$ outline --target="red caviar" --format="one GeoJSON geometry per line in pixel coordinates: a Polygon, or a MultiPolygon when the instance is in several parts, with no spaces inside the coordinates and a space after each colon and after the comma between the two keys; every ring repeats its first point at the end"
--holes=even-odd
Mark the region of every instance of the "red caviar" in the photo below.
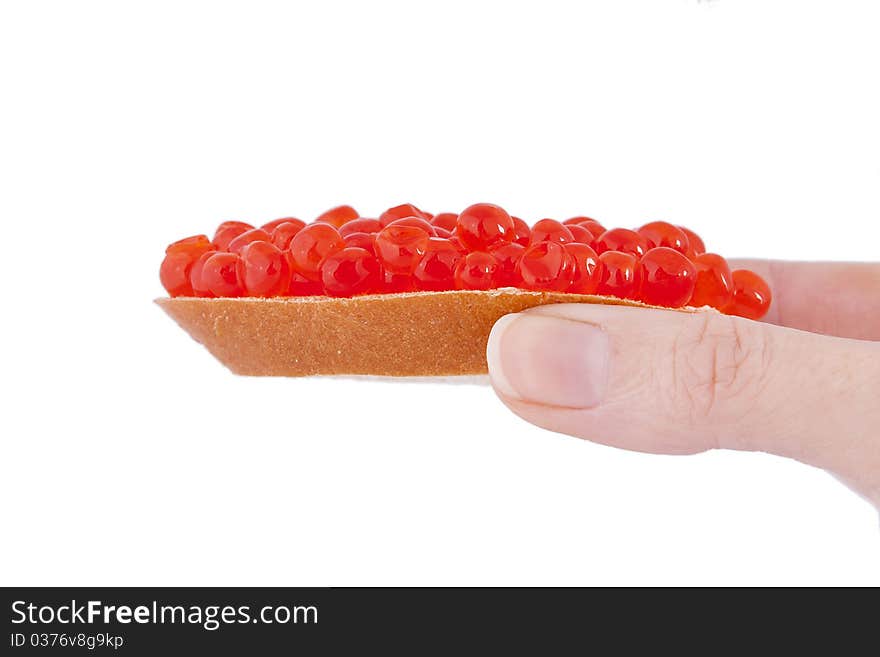
{"type": "Polygon", "coordinates": [[[376,251],[375,243],[376,233],[357,232],[346,235],[343,239],[346,247],[354,247],[366,249],[375,255],[376,251]]]}
{"type": "MultiPolygon", "coordinates": [[[[291,278],[287,293],[288,296],[311,296],[323,294],[323,287],[321,282],[309,280],[300,274],[294,271],[292,266],[290,266],[291,271],[291,278]]],[[[290,264],[289,251],[286,255],[289,266],[290,264]]]]}
{"type": "Polygon", "coordinates": [[[380,284],[380,291],[383,293],[395,293],[410,292],[416,290],[416,278],[411,274],[396,274],[383,269],[380,284]]]}
{"type": "Polygon", "coordinates": [[[596,293],[600,295],[607,295],[622,298],[633,299],[637,298],[640,280],[639,281],[640,271],[636,257],[631,254],[618,251],[605,251],[598,256],[602,266],[601,278],[596,293]]]}
{"type": "Polygon", "coordinates": [[[225,250],[240,255],[245,247],[252,242],[260,241],[269,242],[272,238],[269,233],[262,229],[251,229],[239,235],[232,240],[225,250]]]}
{"type": "Polygon", "coordinates": [[[415,206],[407,203],[390,208],[380,215],[379,220],[383,227],[398,219],[410,217],[415,217],[427,220],[432,219],[428,214],[423,212],[415,206]]]}
{"type": "Polygon", "coordinates": [[[705,306],[711,306],[720,310],[729,304],[733,297],[733,284],[732,273],[726,261],[722,256],[712,253],[703,253],[692,258],[691,259],[696,269],[696,279],[695,288],[689,304],[696,307],[705,306]]]}
{"type": "Polygon", "coordinates": [[[518,217],[512,216],[511,218],[514,224],[514,237],[513,241],[525,247],[529,245],[531,238],[531,229],[528,223],[518,217]]]}
{"type": "Polygon", "coordinates": [[[586,229],[591,233],[594,240],[607,230],[602,224],[592,218],[579,216],[565,220],[563,223],[568,226],[576,225],[586,229]]]}
{"type": "Polygon", "coordinates": [[[490,254],[485,252],[476,251],[468,254],[459,260],[456,266],[454,277],[457,289],[485,290],[497,287],[498,260],[490,254]]]}
{"type": "Polygon", "coordinates": [[[591,232],[586,228],[582,226],[573,224],[566,226],[573,238],[573,242],[588,245],[593,242],[594,238],[591,232]]]}
{"type": "Polygon", "coordinates": [[[470,250],[477,251],[491,248],[513,240],[515,236],[515,228],[513,220],[507,212],[498,206],[486,203],[480,203],[467,207],[458,217],[455,233],[464,245],[470,250]]]}
{"type": "Polygon", "coordinates": [[[243,222],[235,221],[227,221],[220,224],[217,229],[212,240],[215,247],[218,251],[226,251],[230,242],[243,233],[254,228],[252,225],[243,222]]]}
{"type": "Polygon", "coordinates": [[[306,224],[302,220],[292,217],[285,217],[287,218],[282,218],[271,221],[259,227],[271,235],[280,225],[287,223],[298,224],[301,228],[306,224]]]}
{"type": "Polygon", "coordinates": [[[562,244],[570,243],[575,241],[574,237],[568,227],[557,221],[552,219],[541,219],[532,227],[530,243],[534,244],[545,241],[550,241],[562,244]]]}
{"type": "Polygon", "coordinates": [[[193,254],[200,253],[213,248],[212,242],[208,239],[206,235],[197,235],[191,237],[185,238],[171,244],[166,249],[166,254],[193,254]]]}
{"type": "Polygon", "coordinates": [[[241,275],[241,257],[235,254],[227,252],[220,252],[214,254],[205,261],[202,269],[201,284],[215,297],[239,297],[245,295],[246,291],[241,275]]]}
{"type": "Polygon", "coordinates": [[[687,236],[689,245],[688,256],[695,256],[706,252],[706,248],[704,243],[700,236],[693,231],[683,226],[677,227],[687,236]]]}
{"type": "Polygon", "coordinates": [[[326,257],[321,264],[321,275],[324,292],[330,296],[346,297],[376,291],[380,278],[380,268],[377,257],[365,249],[354,247],[347,247],[326,257]]]}
{"type": "Polygon", "coordinates": [[[577,225],[585,228],[590,231],[593,236],[594,241],[606,231],[605,227],[597,221],[592,220],[588,220],[583,222],[577,225]]]}
{"type": "Polygon", "coordinates": [[[522,280],[524,288],[533,290],[566,291],[572,281],[575,271],[574,259],[561,244],[553,241],[541,241],[527,248],[521,257],[516,271],[522,280]]]}
{"type": "Polygon", "coordinates": [[[498,285],[504,287],[519,287],[522,283],[522,278],[517,270],[517,266],[522,256],[526,249],[526,247],[516,242],[510,242],[489,251],[496,259],[498,263],[498,269],[496,274],[498,285]]]}
{"type": "Polygon", "coordinates": [[[573,258],[573,274],[571,283],[567,291],[572,293],[585,294],[595,294],[601,281],[604,267],[594,249],[584,243],[571,243],[564,246],[565,250],[573,258]]]}
{"type": "Polygon", "coordinates": [[[683,254],[687,254],[689,250],[689,241],[687,235],[679,228],[667,222],[661,221],[654,221],[640,227],[637,232],[646,239],[650,248],[659,247],[669,247],[683,254]]]}
{"type": "Polygon", "coordinates": [[[424,253],[417,264],[413,274],[419,288],[423,290],[450,290],[455,288],[455,270],[458,263],[465,255],[460,248],[448,239],[432,237],[428,241],[424,253]]]}
{"type": "Polygon", "coordinates": [[[650,249],[640,260],[638,277],[640,281],[639,298],[647,304],[675,308],[684,306],[690,299],[695,288],[696,269],[691,261],[679,251],[669,247],[663,246],[650,249]]]}
{"type": "Polygon", "coordinates": [[[641,235],[635,231],[623,228],[615,228],[606,231],[597,237],[593,245],[595,249],[600,255],[607,251],[617,251],[630,254],[638,258],[644,255],[650,247],[646,239],[641,235]]]}
{"type": "Polygon", "coordinates": [[[350,221],[359,217],[358,212],[350,206],[346,205],[342,205],[331,209],[323,213],[316,218],[314,222],[321,222],[326,223],[338,228],[350,221]]]}
{"type": "Polygon", "coordinates": [[[387,224],[386,226],[410,226],[420,228],[429,234],[429,236],[436,236],[436,228],[425,219],[418,217],[404,217],[406,218],[397,219],[387,224]]]}
{"type": "Polygon", "coordinates": [[[291,241],[296,234],[305,227],[305,224],[299,220],[295,220],[286,221],[276,226],[271,233],[271,237],[272,243],[280,249],[284,250],[288,249],[291,241]]]}
{"type": "Polygon", "coordinates": [[[361,294],[511,287],[529,290],[614,296],[666,307],[710,306],[730,314],[756,319],[767,313],[772,297],[766,282],[750,270],[731,272],[723,257],[706,251],[702,239],[690,229],[660,221],[649,222],[636,230],[606,227],[587,216],[576,216],[565,220],[541,219],[532,226],[498,206],[480,202],[457,214],[445,212],[432,215],[409,203],[392,207],[376,218],[361,217],[351,206],[337,206],[308,224],[291,216],[274,220],[257,228],[240,220],[220,223],[212,239],[202,234],[170,244],[160,267],[160,281],[172,297],[269,297],[325,295],[347,297],[361,294]]]}
{"type": "Polygon", "coordinates": [[[387,226],[378,233],[375,240],[376,252],[382,265],[387,272],[399,275],[403,274],[411,275],[427,247],[430,234],[422,228],[415,226],[397,224],[387,226]]]}
{"type": "Polygon", "coordinates": [[[206,235],[198,235],[175,242],[167,247],[165,257],[160,268],[160,280],[171,296],[190,296],[194,294],[191,282],[191,270],[202,255],[213,250],[213,245],[206,235]]]}
{"type": "Polygon", "coordinates": [[[269,297],[278,296],[286,292],[289,285],[289,266],[281,249],[269,242],[263,241],[255,241],[248,244],[242,249],[240,265],[240,277],[248,295],[258,297],[269,297]]]}
{"type": "Polygon", "coordinates": [[[190,273],[190,282],[193,296],[200,297],[214,297],[213,293],[202,283],[202,273],[204,265],[208,258],[219,252],[212,250],[204,253],[199,258],[192,266],[190,273]]]}
{"type": "Polygon", "coordinates": [[[438,213],[431,219],[431,223],[433,226],[441,228],[451,232],[455,229],[458,215],[454,213],[447,213],[438,213]]]}
{"type": "Polygon", "coordinates": [[[344,237],[350,234],[358,232],[371,233],[375,233],[382,229],[382,225],[378,219],[366,218],[357,218],[344,223],[339,229],[339,233],[344,237]]]}
{"type": "Polygon", "coordinates": [[[300,230],[292,239],[289,246],[294,270],[309,280],[316,281],[320,280],[319,266],[325,257],[342,249],[345,245],[343,239],[337,230],[331,225],[324,223],[313,223],[300,230]]]}
{"type": "Polygon", "coordinates": [[[733,286],[733,297],[731,301],[722,311],[728,314],[735,315],[751,319],[758,319],[766,315],[772,301],[772,295],[768,284],[757,274],[749,270],[734,270],[732,274],[733,286]]]}

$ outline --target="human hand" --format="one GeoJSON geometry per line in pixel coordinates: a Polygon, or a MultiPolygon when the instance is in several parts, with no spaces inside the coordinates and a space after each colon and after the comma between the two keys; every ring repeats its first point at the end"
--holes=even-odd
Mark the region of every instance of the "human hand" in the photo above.
{"type": "Polygon", "coordinates": [[[763,323],[711,312],[695,313],[588,304],[546,305],[501,318],[491,332],[487,352],[491,381],[502,401],[518,415],[541,427],[622,448],[664,454],[691,454],[715,448],[763,451],[788,457],[828,470],[880,508],[880,263],[813,263],[752,260],[731,262],[731,269],[749,268],[768,280],[775,298],[763,323]]]}

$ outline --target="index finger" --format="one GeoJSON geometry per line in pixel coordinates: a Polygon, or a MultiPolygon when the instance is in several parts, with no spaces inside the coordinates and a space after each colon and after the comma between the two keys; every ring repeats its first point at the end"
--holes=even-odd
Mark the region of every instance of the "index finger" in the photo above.
{"type": "Polygon", "coordinates": [[[771,307],[764,321],[783,326],[834,336],[867,340],[880,340],[880,263],[814,262],[738,259],[729,261],[731,269],[750,269],[763,276],[770,286],[773,296],[771,307]]]}

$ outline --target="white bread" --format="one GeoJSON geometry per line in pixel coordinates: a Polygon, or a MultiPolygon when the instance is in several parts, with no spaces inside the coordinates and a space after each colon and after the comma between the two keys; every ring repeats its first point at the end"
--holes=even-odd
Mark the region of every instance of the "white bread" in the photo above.
{"type": "Polygon", "coordinates": [[[263,376],[360,375],[415,377],[486,374],[485,350],[490,329],[500,316],[547,303],[594,303],[648,307],[638,302],[609,297],[504,288],[486,291],[450,291],[368,295],[349,298],[334,298],[322,296],[278,298],[203,298],[181,297],[156,301],[182,328],[236,374],[263,376]]]}

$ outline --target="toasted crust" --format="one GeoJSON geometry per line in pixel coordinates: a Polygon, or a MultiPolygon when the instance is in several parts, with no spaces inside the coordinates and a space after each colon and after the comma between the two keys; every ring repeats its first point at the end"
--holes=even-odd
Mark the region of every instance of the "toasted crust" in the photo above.
{"type": "Polygon", "coordinates": [[[601,296],[529,291],[508,288],[486,291],[452,291],[370,295],[348,298],[316,297],[212,299],[181,297],[156,301],[179,325],[236,374],[261,376],[366,375],[417,377],[484,374],[487,370],[485,351],[491,327],[502,316],[542,304],[563,303],[590,303],[645,306],[637,302],[601,296]]]}

